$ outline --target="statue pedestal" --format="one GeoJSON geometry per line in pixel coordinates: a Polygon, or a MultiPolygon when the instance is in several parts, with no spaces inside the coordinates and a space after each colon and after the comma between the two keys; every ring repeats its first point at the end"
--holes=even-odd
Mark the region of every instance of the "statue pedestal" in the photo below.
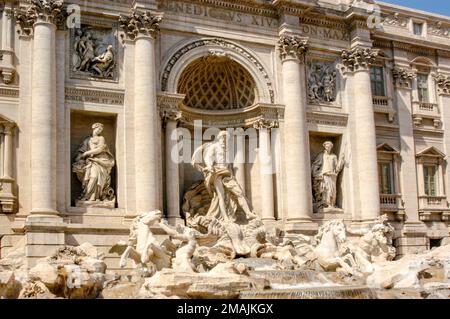
{"type": "Polygon", "coordinates": [[[315,218],[320,219],[328,220],[333,219],[339,219],[344,217],[344,212],[342,209],[335,207],[328,207],[326,208],[322,208],[318,209],[316,213],[314,215],[315,218]]]}
{"type": "Polygon", "coordinates": [[[91,207],[98,208],[108,208],[112,209],[115,208],[115,197],[113,200],[107,201],[86,201],[76,200],[75,202],[75,206],[78,207],[82,207],[87,208],[91,207]]]}

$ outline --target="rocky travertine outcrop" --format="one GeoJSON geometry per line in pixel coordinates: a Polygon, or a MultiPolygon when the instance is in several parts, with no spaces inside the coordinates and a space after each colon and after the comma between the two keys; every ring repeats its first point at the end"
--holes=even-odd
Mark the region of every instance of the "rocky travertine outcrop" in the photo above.
{"type": "Polygon", "coordinates": [[[269,287],[269,282],[263,278],[249,277],[247,268],[242,264],[225,263],[217,265],[218,269],[205,273],[178,272],[168,268],[156,273],[153,277],[146,279],[139,293],[139,297],[144,298],[201,298],[205,299],[216,298],[224,298],[228,299],[233,298],[238,298],[240,291],[247,290],[262,290],[269,287]]]}
{"type": "Polygon", "coordinates": [[[372,288],[394,289],[405,288],[413,288],[429,290],[436,290],[438,284],[441,290],[446,287],[450,290],[450,245],[446,245],[435,249],[427,253],[414,255],[407,255],[396,261],[382,263],[377,265],[374,272],[367,278],[367,285],[372,288]]]}
{"type": "Polygon", "coordinates": [[[106,278],[105,274],[106,268],[106,264],[101,260],[96,258],[101,257],[93,245],[86,243],[76,247],[67,246],[57,249],[54,254],[40,261],[37,265],[30,269],[27,281],[24,286],[24,290],[21,294],[22,298],[35,297],[41,294],[48,296],[54,295],[58,297],[77,299],[78,298],[88,299],[97,298],[102,289],[106,278]]]}

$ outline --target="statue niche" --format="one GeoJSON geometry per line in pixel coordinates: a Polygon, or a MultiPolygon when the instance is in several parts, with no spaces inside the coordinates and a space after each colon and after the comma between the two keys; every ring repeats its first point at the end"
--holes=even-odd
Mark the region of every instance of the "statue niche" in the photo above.
{"type": "Polygon", "coordinates": [[[323,142],[324,151],[317,155],[312,164],[311,169],[313,182],[314,204],[316,211],[325,211],[340,210],[336,208],[337,191],[337,179],[345,164],[344,156],[343,155],[339,158],[332,152],[334,144],[330,141],[323,142]]]}
{"type": "Polygon", "coordinates": [[[84,27],[80,29],[75,29],[72,31],[71,42],[71,64],[72,74],[84,77],[93,77],[107,79],[114,79],[116,66],[116,39],[112,30],[104,29],[95,29],[88,27],[84,27]]]}
{"type": "Polygon", "coordinates": [[[76,157],[72,166],[72,170],[76,175],[82,186],[82,192],[78,199],[75,203],[77,207],[94,207],[115,208],[115,196],[113,188],[111,186],[111,173],[112,169],[115,165],[115,160],[109,149],[105,139],[102,135],[104,127],[102,123],[96,123],[92,125],[93,132],[92,135],[84,139],[77,151],[76,157]]]}

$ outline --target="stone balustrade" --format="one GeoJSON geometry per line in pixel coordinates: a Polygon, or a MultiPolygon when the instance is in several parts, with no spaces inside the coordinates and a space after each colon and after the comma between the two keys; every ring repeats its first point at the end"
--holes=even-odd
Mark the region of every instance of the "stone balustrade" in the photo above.
{"type": "Polygon", "coordinates": [[[393,105],[392,100],[393,99],[386,96],[372,96],[374,111],[378,113],[382,113],[388,115],[389,122],[393,122],[395,114],[395,111],[393,105]]]}
{"type": "Polygon", "coordinates": [[[432,119],[436,128],[439,128],[441,125],[441,116],[438,104],[434,103],[420,102],[416,101],[412,103],[413,109],[413,118],[414,122],[417,126],[421,125],[424,118],[432,119]]]}
{"type": "Polygon", "coordinates": [[[449,204],[447,200],[446,196],[419,196],[419,206],[420,218],[422,221],[426,221],[431,220],[432,213],[441,215],[441,220],[446,220],[450,211],[449,204]]]}

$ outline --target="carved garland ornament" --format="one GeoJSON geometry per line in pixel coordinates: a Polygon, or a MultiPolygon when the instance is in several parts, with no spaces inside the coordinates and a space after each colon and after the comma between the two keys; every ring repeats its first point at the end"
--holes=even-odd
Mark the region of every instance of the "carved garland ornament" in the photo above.
{"type": "Polygon", "coordinates": [[[378,55],[378,51],[368,48],[357,48],[359,47],[348,50],[343,50],[341,56],[343,64],[348,71],[352,72],[357,70],[361,68],[367,69],[372,65],[378,55]]]}
{"type": "Polygon", "coordinates": [[[119,22],[121,27],[130,38],[134,40],[139,34],[148,36],[155,37],[159,31],[159,25],[162,19],[162,16],[157,16],[153,14],[149,11],[141,12],[134,9],[130,16],[121,15],[119,18],[119,22]]]}
{"type": "Polygon", "coordinates": [[[162,81],[161,85],[162,91],[166,91],[168,83],[169,76],[174,66],[180,59],[184,55],[188,52],[196,48],[206,46],[218,46],[232,50],[236,52],[240,55],[247,59],[251,64],[255,66],[257,70],[261,73],[266,82],[269,91],[270,99],[271,103],[274,103],[274,91],[273,86],[268,74],[265,70],[261,63],[247,51],[241,47],[235,44],[229,42],[222,39],[215,38],[213,39],[209,39],[199,40],[191,43],[183,47],[174,54],[165,67],[163,71],[162,77],[162,81]]]}
{"type": "Polygon", "coordinates": [[[282,60],[291,59],[298,59],[303,64],[305,60],[305,55],[308,49],[307,40],[296,36],[292,36],[284,35],[279,38],[278,45],[280,49],[280,55],[282,60]]]}

